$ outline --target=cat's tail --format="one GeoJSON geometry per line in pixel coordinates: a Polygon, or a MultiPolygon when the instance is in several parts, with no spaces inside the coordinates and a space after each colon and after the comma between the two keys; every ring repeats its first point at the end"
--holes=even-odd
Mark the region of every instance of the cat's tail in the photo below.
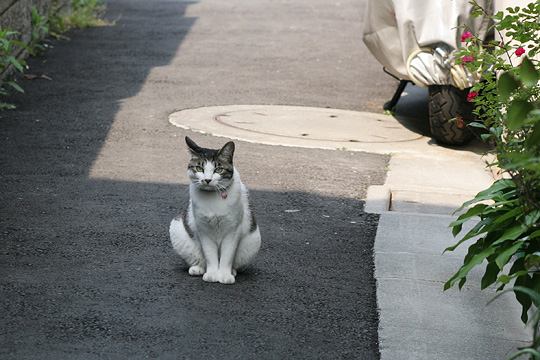
{"type": "Polygon", "coordinates": [[[193,231],[190,229],[189,224],[186,224],[187,220],[185,216],[178,216],[171,221],[169,230],[171,242],[174,249],[190,267],[195,266],[205,267],[205,263],[200,244],[194,238],[193,231]]]}

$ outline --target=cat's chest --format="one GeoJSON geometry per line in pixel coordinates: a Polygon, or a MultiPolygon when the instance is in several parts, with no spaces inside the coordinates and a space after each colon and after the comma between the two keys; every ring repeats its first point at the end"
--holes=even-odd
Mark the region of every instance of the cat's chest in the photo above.
{"type": "Polygon", "coordinates": [[[200,202],[193,205],[193,213],[197,223],[200,225],[204,225],[213,228],[227,228],[235,226],[241,218],[240,210],[236,204],[232,204],[225,201],[215,201],[213,202],[200,202]]]}

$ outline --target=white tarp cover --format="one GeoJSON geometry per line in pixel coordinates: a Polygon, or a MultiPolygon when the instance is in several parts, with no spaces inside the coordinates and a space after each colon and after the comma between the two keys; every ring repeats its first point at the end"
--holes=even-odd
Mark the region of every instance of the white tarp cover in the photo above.
{"type": "MultiPolygon", "coordinates": [[[[452,56],[452,52],[459,47],[464,25],[483,40],[486,36],[488,28],[488,17],[471,18],[470,14],[472,7],[468,0],[368,0],[363,39],[365,44],[381,64],[391,73],[401,79],[411,80],[418,85],[449,84],[457,86],[461,88],[470,86],[475,77],[465,73],[460,66],[455,65],[452,56]]],[[[487,0],[478,0],[479,4],[492,13],[491,2],[487,0]]]]}

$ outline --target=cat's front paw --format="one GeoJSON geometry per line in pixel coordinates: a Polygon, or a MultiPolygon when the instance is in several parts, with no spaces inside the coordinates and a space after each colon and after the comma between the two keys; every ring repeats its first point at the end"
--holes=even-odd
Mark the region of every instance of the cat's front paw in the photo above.
{"type": "Polygon", "coordinates": [[[235,276],[230,273],[227,273],[223,272],[219,274],[219,279],[218,281],[223,284],[234,284],[235,282],[235,276]]]}
{"type": "Polygon", "coordinates": [[[191,266],[188,271],[189,275],[194,276],[199,276],[204,274],[205,272],[205,268],[198,265],[193,265],[195,266],[191,266]]]}
{"type": "Polygon", "coordinates": [[[203,281],[210,282],[219,282],[220,274],[216,271],[207,271],[203,276],[203,281]]]}

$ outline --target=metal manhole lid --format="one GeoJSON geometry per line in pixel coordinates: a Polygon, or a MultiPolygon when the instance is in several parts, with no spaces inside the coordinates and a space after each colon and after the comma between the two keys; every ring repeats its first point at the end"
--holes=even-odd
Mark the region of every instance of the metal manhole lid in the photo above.
{"type": "Polygon", "coordinates": [[[211,133],[217,128],[227,128],[232,132],[238,134],[254,133],[260,136],[279,137],[299,139],[306,141],[317,141],[345,143],[380,143],[403,142],[417,140],[422,136],[406,129],[393,118],[385,115],[345,110],[296,106],[254,105],[234,105],[182,110],[171,115],[171,122],[178,126],[189,128],[193,130],[211,133]]]}

